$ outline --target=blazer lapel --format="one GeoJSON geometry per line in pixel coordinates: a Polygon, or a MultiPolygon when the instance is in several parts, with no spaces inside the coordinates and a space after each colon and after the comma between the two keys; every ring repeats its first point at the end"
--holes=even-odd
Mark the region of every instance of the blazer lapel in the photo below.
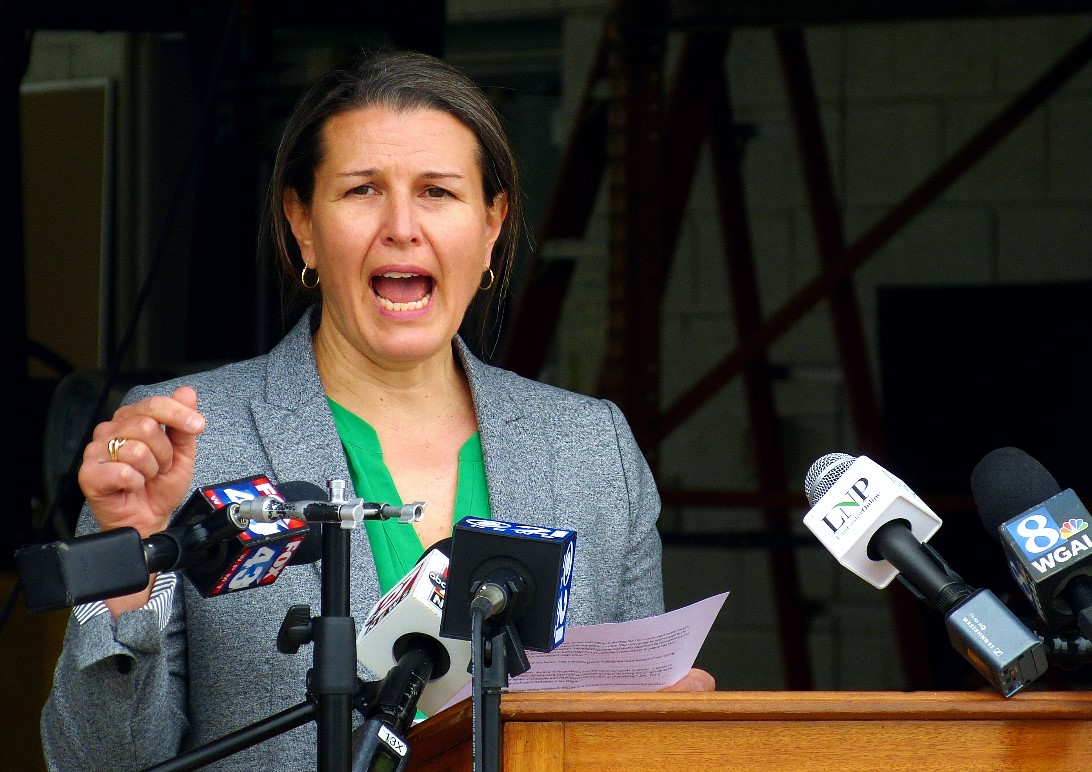
{"type": "Polygon", "coordinates": [[[311,339],[311,310],[306,314],[294,328],[269,354],[265,388],[265,399],[252,400],[251,408],[256,427],[277,479],[282,481],[303,480],[314,482],[324,488],[327,479],[344,479],[348,486],[348,495],[353,497],[350,475],[339,437],[333,422],[317,370],[311,339]]]}
{"type": "MultiPolygon", "coordinates": [[[[327,479],[340,479],[346,482],[346,497],[356,497],[347,463],[315,364],[309,317],[312,309],[269,354],[264,399],[254,399],[251,404],[252,415],[262,444],[273,468],[275,479],[281,481],[309,481],[324,489],[327,479]]],[[[379,599],[378,580],[365,528],[361,522],[351,533],[351,572],[350,613],[360,623],[379,599]]],[[[321,573],[321,561],[311,564],[316,574],[321,573]]]]}
{"type": "Polygon", "coordinates": [[[542,478],[543,471],[551,468],[552,449],[544,446],[540,432],[536,431],[534,406],[528,403],[526,392],[515,387],[518,383],[511,374],[486,365],[475,357],[460,338],[456,338],[456,351],[467,375],[477,416],[489,491],[490,505],[493,518],[537,525],[548,525],[549,515],[554,509],[555,493],[552,480],[542,478]],[[541,504],[533,512],[526,509],[529,498],[541,504]]]}

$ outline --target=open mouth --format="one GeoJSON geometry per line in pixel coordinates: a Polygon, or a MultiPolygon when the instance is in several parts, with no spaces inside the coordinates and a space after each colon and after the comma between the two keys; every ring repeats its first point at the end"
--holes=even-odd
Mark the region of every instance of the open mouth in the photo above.
{"type": "Polygon", "coordinates": [[[388,310],[398,312],[417,310],[425,307],[430,301],[434,282],[431,277],[407,272],[390,271],[373,277],[371,281],[371,287],[381,306],[388,310]]]}

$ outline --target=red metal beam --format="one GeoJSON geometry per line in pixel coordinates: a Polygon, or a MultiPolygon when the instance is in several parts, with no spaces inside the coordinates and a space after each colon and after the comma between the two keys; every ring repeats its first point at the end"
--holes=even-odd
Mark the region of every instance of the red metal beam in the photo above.
{"type": "Polygon", "coordinates": [[[660,441],[697,411],[704,403],[796,323],[818,303],[829,296],[842,282],[915,217],[1043,103],[1092,58],[1092,34],[1081,41],[911,192],[885,216],[862,235],[831,263],[823,267],[818,275],[764,322],[761,326],[662,413],[653,438],[660,441]]]}
{"type": "MultiPolygon", "coordinates": [[[[744,338],[761,325],[760,293],[755,269],[741,167],[741,155],[736,139],[736,129],[722,67],[715,67],[708,76],[712,99],[711,147],[721,227],[733,312],[739,337],[744,338]]],[[[788,545],[770,547],[767,551],[786,687],[792,690],[809,690],[815,688],[808,649],[799,644],[807,638],[806,619],[800,612],[803,607],[795,549],[788,545]]],[[[765,355],[761,353],[742,372],[759,487],[763,491],[780,491],[785,489],[784,449],[781,442],[781,432],[765,355]]],[[[790,534],[793,526],[788,506],[765,505],[762,511],[766,531],[771,534],[790,534]]]]}
{"type": "Polygon", "coordinates": [[[541,254],[543,244],[553,239],[583,238],[606,167],[607,108],[603,99],[595,93],[597,85],[606,75],[606,42],[604,37],[593,60],[587,84],[576,115],[575,124],[549,199],[541,228],[535,239],[523,286],[518,289],[496,358],[499,365],[529,378],[539,378],[552,342],[576,262],[570,258],[544,259],[541,254]]]}

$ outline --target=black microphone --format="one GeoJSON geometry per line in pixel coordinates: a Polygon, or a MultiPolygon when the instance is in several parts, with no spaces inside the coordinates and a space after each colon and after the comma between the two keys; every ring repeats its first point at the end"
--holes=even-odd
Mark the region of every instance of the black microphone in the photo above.
{"type": "Polygon", "coordinates": [[[482,607],[485,620],[512,624],[523,646],[529,649],[548,653],[564,641],[576,539],[574,531],[475,518],[464,518],[454,526],[447,593],[440,630],[441,635],[464,640],[470,640],[471,607],[482,607]]]}
{"type": "Polygon", "coordinates": [[[895,576],[919,598],[942,613],[953,647],[1007,698],[1044,673],[1048,665],[1043,642],[990,591],[969,586],[948,565],[933,548],[923,542],[939,530],[941,519],[901,480],[870,459],[838,453],[821,456],[806,473],[805,492],[811,507],[803,522],[841,563],[877,588],[884,588],[895,576]]]}
{"type": "Polygon", "coordinates": [[[472,746],[475,772],[499,769],[501,756],[500,695],[510,676],[518,676],[530,668],[526,648],[548,652],[564,641],[574,561],[576,532],[479,518],[464,518],[454,526],[448,588],[441,624],[440,635],[472,641],[472,746]]]}
{"type": "Polygon", "coordinates": [[[306,482],[289,482],[276,487],[262,474],[229,482],[197,488],[175,514],[169,527],[142,540],[137,529],[123,527],[46,544],[21,548],[15,555],[29,613],[38,613],[129,594],[146,588],[150,575],[179,569],[206,598],[273,583],[288,564],[312,563],[321,557],[321,539],[316,527],[299,520],[287,520],[274,524],[254,523],[238,516],[237,504],[249,496],[313,495],[320,487],[306,482]]]}
{"type": "Polygon", "coordinates": [[[419,646],[411,646],[400,655],[396,664],[381,681],[373,685],[372,697],[365,721],[353,731],[351,743],[351,772],[402,772],[406,769],[412,750],[405,737],[416,711],[416,702],[432,675],[436,655],[419,646]]]}
{"type": "MultiPolygon", "coordinates": [[[[265,476],[254,476],[224,484],[199,488],[190,498],[190,506],[184,507],[172,521],[172,530],[179,529],[196,534],[192,544],[184,544],[178,560],[184,575],[205,598],[272,584],[287,565],[313,562],[321,556],[321,536],[319,528],[299,519],[289,519],[266,524],[242,515],[241,506],[255,498],[323,495],[322,487],[305,481],[291,481],[275,486],[265,476]],[[209,527],[209,520],[219,527],[225,518],[237,527],[233,534],[226,524],[218,532],[209,527]]],[[[172,570],[173,566],[150,566],[159,570],[172,570]]],[[[148,541],[156,540],[157,535],[153,534],[148,541]]]]}
{"type": "Polygon", "coordinates": [[[1036,460],[1020,449],[1008,447],[991,451],[975,466],[971,477],[972,493],[985,529],[1003,547],[1013,576],[1048,628],[1057,631],[1076,624],[1085,637],[1092,637],[1092,542],[1088,525],[1092,517],[1071,488],[1063,490],[1051,474],[1036,460]]]}

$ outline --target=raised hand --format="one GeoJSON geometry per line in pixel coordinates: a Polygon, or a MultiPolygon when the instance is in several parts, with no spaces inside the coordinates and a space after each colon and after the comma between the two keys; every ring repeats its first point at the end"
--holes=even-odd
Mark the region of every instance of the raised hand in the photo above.
{"type": "MultiPolygon", "coordinates": [[[[78,477],[80,487],[100,527],[105,530],[125,526],[135,528],[143,538],[166,528],[172,513],[188,493],[192,480],[196,450],[196,436],[205,429],[205,418],[196,410],[197,398],[194,388],[183,386],[175,390],[171,396],[153,396],[119,408],[110,420],[102,422],[95,428],[92,440],[85,449],[78,477]]],[[[147,591],[122,599],[112,599],[106,603],[115,614],[144,604],[149,596],[147,591]]]]}

